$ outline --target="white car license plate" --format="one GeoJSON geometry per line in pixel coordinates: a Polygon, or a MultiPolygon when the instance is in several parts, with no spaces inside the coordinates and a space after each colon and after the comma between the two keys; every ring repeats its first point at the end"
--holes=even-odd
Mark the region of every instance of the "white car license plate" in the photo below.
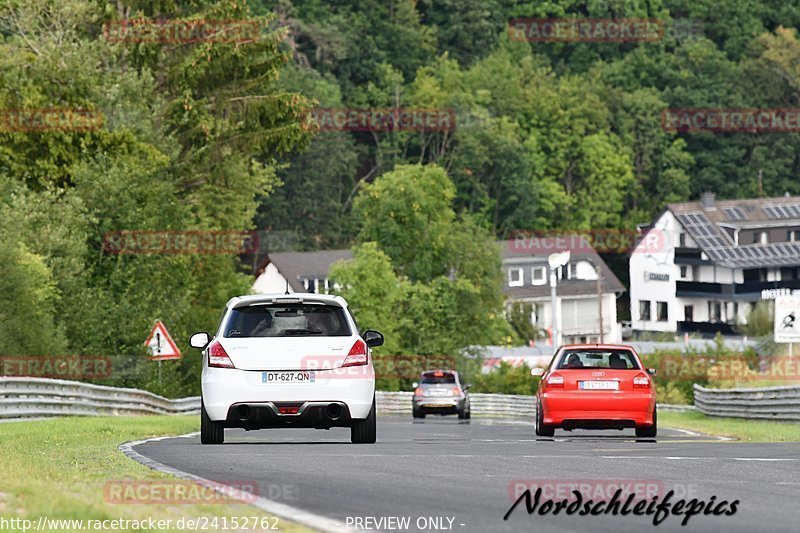
{"type": "Polygon", "coordinates": [[[311,371],[287,371],[283,372],[262,372],[262,383],[315,383],[315,372],[311,371]]]}
{"type": "Polygon", "coordinates": [[[616,381],[582,381],[578,383],[580,389],[591,390],[619,390],[619,383],[616,381]]]}
{"type": "Polygon", "coordinates": [[[432,396],[444,396],[448,393],[447,392],[446,390],[434,389],[430,391],[432,396]]]}

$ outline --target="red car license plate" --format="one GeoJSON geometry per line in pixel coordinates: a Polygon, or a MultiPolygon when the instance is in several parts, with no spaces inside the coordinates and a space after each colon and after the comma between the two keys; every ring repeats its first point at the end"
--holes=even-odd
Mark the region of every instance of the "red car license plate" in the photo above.
{"type": "Polygon", "coordinates": [[[615,381],[579,381],[579,389],[590,390],[619,390],[619,382],[615,381]]]}

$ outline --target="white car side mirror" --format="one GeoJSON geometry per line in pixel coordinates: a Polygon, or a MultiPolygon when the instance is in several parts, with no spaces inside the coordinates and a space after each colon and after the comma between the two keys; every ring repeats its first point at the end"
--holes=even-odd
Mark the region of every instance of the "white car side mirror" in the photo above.
{"type": "Polygon", "coordinates": [[[210,337],[208,333],[204,332],[200,332],[192,335],[189,340],[190,347],[201,349],[206,347],[210,341],[210,337]]]}

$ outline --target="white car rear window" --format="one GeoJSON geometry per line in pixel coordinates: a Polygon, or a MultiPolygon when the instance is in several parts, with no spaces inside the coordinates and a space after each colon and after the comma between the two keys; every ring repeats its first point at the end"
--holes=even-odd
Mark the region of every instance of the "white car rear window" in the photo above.
{"type": "Polygon", "coordinates": [[[234,308],[231,313],[223,331],[223,336],[229,338],[303,336],[311,337],[324,336],[350,336],[351,332],[343,308],[333,305],[307,304],[265,304],[234,308]]]}

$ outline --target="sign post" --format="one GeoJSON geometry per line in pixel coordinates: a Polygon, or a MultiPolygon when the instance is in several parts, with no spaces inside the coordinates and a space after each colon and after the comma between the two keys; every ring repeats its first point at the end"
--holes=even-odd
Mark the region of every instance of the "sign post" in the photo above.
{"type": "Polygon", "coordinates": [[[793,296],[779,296],[775,298],[774,329],[774,339],[776,343],[789,343],[789,356],[792,357],[793,347],[793,342],[800,342],[800,296],[793,296]]]}

